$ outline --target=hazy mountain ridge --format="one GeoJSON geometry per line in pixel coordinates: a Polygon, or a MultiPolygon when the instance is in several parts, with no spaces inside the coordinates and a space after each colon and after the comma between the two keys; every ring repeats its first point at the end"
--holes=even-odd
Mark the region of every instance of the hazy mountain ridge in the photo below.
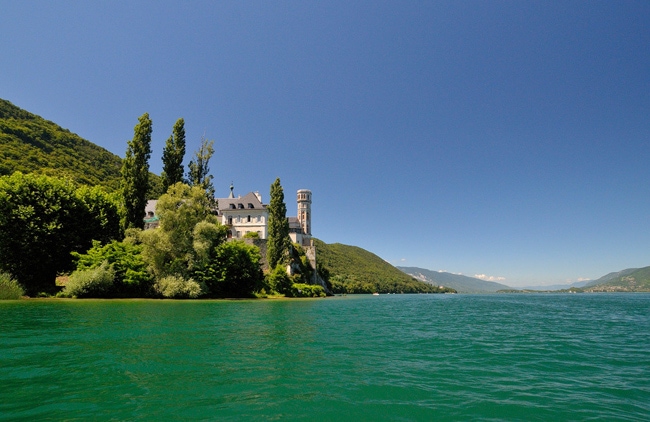
{"type": "Polygon", "coordinates": [[[567,290],[573,288],[582,288],[586,286],[594,280],[587,280],[583,281],[565,284],[543,285],[534,285],[521,287],[518,289],[527,290],[553,291],[560,290],[567,290]]]}
{"type": "Polygon", "coordinates": [[[399,266],[395,268],[417,279],[430,284],[439,285],[452,288],[461,293],[493,293],[502,290],[508,290],[512,288],[503,284],[466,276],[449,273],[430,270],[417,267],[403,267],[399,266]]]}

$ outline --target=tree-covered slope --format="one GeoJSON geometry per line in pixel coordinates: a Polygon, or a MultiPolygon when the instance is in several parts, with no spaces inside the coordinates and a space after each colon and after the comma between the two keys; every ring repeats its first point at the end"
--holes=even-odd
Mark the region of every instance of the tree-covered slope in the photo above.
{"type": "Polygon", "coordinates": [[[334,293],[414,293],[423,292],[436,293],[446,291],[452,292],[452,289],[441,289],[437,287],[417,280],[399,270],[376,255],[359,247],[340,244],[327,244],[319,240],[315,239],[319,267],[323,266],[329,271],[330,279],[334,293]]]}
{"type": "Polygon", "coordinates": [[[606,283],[615,279],[626,276],[638,270],[638,268],[630,268],[616,272],[612,272],[607,274],[606,275],[595,280],[589,281],[584,287],[586,288],[606,283]]]}
{"type": "Polygon", "coordinates": [[[510,289],[510,287],[499,283],[487,281],[471,277],[443,272],[434,271],[416,267],[397,267],[398,269],[411,276],[428,283],[436,285],[440,285],[453,288],[460,293],[493,293],[505,289],[510,289]]]}
{"type": "Polygon", "coordinates": [[[598,284],[587,287],[583,290],[593,292],[650,292],[650,266],[645,268],[624,270],[613,276],[609,274],[603,277],[605,281],[598,284]]]}
{"type": "Polygon", "coordinates": [[[18,171],[25,173],[38,173],[53,176],[69,178],[79,183],[90,185],[101,185],[113,190],[119,186],[121,162],[120,157],[41,117],[28,112],[0,98],[0,175],[6,175],[18,171]]]}
{"type": "MultiPolygon", "coordinates": [[[[100,185],[111,191],[117,190],[120,184],[122,159],[109,151],[51,122],[18,107],[6,100],[0,98],[0,176],[9,175],[15,172],[43,174],[72,180],[78,183],[93,186],[100,185]]],[[[154,199],[162,195],[162,186],[161,177],[150,172],[148,197],[154,199]]]]}

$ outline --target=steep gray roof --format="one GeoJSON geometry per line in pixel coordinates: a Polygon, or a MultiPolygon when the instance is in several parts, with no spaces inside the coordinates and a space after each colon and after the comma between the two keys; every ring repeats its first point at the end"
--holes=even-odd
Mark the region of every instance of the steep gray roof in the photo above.
{"type": "Polygon", "coordinates": [[[232,210],[233,209],[247,210],[249,209],[260,210],[266,209],[266,205],[262,204],[254,193],[251,192],[239,198],[217,198],[218,203],[218,207],[220,211],[232,210]]]}

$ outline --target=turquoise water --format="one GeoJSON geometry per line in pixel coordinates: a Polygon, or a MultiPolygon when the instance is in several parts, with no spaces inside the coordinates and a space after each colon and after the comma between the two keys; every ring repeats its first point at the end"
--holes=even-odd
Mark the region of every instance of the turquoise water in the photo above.
{"type": "Polygon", "coordinates": [[[312,300],[206,301],[37,301],[0,302],[0,420],[313,420],[560,421],[565,420],[650,421],[650,294],[576,294],[572,295],[407,295],[353,296],[312,300]]]}

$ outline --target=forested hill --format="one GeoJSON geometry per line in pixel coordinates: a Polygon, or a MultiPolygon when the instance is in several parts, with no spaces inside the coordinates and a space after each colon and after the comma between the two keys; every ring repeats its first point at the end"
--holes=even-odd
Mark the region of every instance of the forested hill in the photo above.
{"type": "Polygon", "coordinates": [[[318,259],[319,267],[323,266],[329,271],[332,290],[337,293],[430,293],[453,292],[453,289],[442,289],[420,281],[404,273],[376,255],[361,248],[337,243],[333,244],[327,244],[314,238],[318,259]]]}
{"type": "Polygon", "coordinates": [[[641,268],[633,268],[620,271],[616,273],[611,273],[599,279],[589,283],[584,289],[584,291],[593,292],[650,292],[650,267],[645,267],[641,268]]]}
{"type": "Polygon", "coordinates": [[[10,174],[16,171],[46,174],[51,176],[66,177],[83,184],[104,186],[110,190],[118,189],[120,178],[121,159],[116,155],[41,117],[28,112],[0,98],[0,176],[10,174]]]}

